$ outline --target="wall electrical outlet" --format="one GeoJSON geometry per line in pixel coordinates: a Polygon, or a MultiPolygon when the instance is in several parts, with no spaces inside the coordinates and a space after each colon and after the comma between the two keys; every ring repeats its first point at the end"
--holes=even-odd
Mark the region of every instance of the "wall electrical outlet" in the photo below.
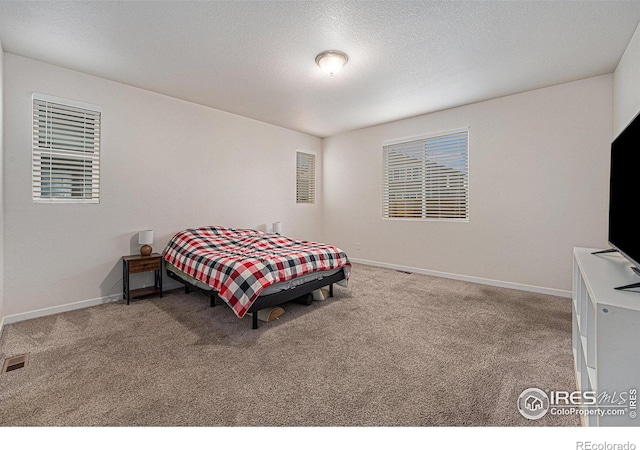
{"type": "Polygon", "coordinates": [[[361,248],[361,244],[360,243],[356,243],[355,245],[355,249],[358,250],[362,249],[361,248]]]}

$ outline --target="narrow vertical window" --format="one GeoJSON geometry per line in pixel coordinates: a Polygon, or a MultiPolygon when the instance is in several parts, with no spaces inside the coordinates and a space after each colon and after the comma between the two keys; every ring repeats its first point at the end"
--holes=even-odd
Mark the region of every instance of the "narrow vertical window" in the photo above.
{"type": "Polygon", "coordinates": [[[469,215],[468,150],[468,130],[445,134],[396,143],[383,145],[383,218],[438,220],[468,220],[469,215]]]}
{"type": "Polygon", "coordinates": [[[301,152],[296,152],[296,203],[315,203],[315,155],[301,152]]]}
{"type": "Polygon", "coordinates": [[[33,135],[32,158],[32,199],[37,202],[67,202],[98,203],[100,196],[100,133],[101,111],[99,107],[33,93],[33,135]]]}

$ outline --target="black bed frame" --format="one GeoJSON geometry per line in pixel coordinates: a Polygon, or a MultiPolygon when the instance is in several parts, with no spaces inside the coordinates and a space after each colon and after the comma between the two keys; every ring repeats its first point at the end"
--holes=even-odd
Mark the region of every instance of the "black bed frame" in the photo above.
{"type": "MultiPolygon", "coordinates": [[[[340,270],[334,274],[319,280],[315,280],[305,283],[294,288],[285,290],[271,294],[259,296],[250,307],[247,312],[252,314],[252,329],[258,329],[258,311],[266,308],[273,307],[292,300],[304,299],[301,303],[311,305],[312,292],[328,285],[329,287],[329,296],[333,298],[333,284],[345,279],[344,270],[340,270]]],[[[213,289],[207,290],[193,284],[183,279],[171,271],[167,269],[166,272],[169,277],[181,283],[185,286],[185,293],[190,293],[191,289],[199,290],[206,293],[210,298],[210,306],[214,308],[218,293],[213,289]]]]}

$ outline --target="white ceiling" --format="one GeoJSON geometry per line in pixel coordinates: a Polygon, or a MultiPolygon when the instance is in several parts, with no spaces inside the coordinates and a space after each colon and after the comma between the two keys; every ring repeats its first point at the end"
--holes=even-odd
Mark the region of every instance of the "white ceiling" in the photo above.
{"type": "Polygon", "coordinates": [[[0,1],[0,41],[5,51],[124,83],[321,137],[421,114],[574,80],[613,72],[640,20],[640,1],[338,1],[203,1],[195,2],[71,1],[29,2],[0,1]],[[349,54],[349,61],[342,71],[329,78],[313,62],[317,53],[336,48],[349,54]]]}

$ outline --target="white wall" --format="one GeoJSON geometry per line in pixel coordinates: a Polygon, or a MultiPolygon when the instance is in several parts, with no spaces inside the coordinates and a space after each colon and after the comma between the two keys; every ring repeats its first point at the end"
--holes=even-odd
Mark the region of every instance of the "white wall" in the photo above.
{"type": "Polygon", "coordinates": [[[612,136],[612,75],[607,75],[420,116],[323,139],[324,239],[344,249],[352,258],[502,282],[567,292],[571,289],[572,246],[606,247],[607,242],[608,150],[612,136]],[[470,219],[468,223],[382,220],[382,141],[421,135],[465,127],[470,128],[470,219]]]}
{"type": "Polygon", "coordinates": [[[640,26],[639,24],[618,65],[614,74],[614,136],[618,135],[633,118],[637,115],[640,110],[640,26]]]}
{"type": "Polygon", "coordinates": [[[4,159],[3,144],[3,106],[4,102],[3,99],[4,53],[1,41],[0,43],[0,334],[1,336],[4,317],[4,267],[3,263],[4,259],[4,188],[3,163],[4,159]]]}
{"type": "Polygon", "coordinates": [[[155,230],[154,251],[161,251],[173,233],[185,228],[217,224],[235,227],[256,227],[282,220],[285,234],[306,239],[321,240],[321,195],[315,205],[295,205],[295,150],[300,149],[318,154],[318,180],[322,164],[320,139],[293,131],[6,53],[4,61],[5,69],[5,294],[4,312],[7,319],[38,310],[121,294],[121,256],[138,252],[137,231],[149,228],[155,230]],[[31,95],[34,91],[102,106],[101,204],[35,204],[31,198],[31,95]]]}

